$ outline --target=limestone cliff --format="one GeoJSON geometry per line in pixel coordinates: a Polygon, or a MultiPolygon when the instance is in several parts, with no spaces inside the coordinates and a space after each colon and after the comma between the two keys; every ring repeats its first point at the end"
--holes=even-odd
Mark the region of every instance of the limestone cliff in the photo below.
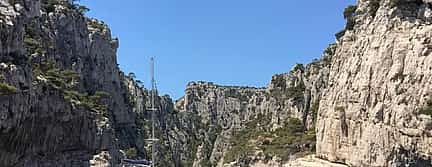
{"type": "Polygon", "coordinates": [[[89,166],[97,162],[91,160],[94,158],[106,164],[118,164],[120,155],[119,149],[122,143],[117,142],[117,138],[123,137],[115,132],[120,130],[120,125],[128,126],[134,118],[123,96],[127,92],[122,83],[122,79],[116,63],[116,51],[118,43],[117,39],[112,39],[108,28],[99,22],[84,17],[78,6],[65,1],[1,0],[0,5],[1,46],[0,50],[2,85],[0,105],[0,166],[89,166]]]}
{"type": "MultiPolygon", "coordinates": [[[[101,21],[84,17],[85,7],[61,0],[24,1],[16,0],[12,1],[0,0],[0,7],[0,61],[0,166],[117,166],[122,158],[149,158],[149,143],[145,143],[144,139],[149,138],[150,113],[146,110],[149,106],[149,92],[130,76],[125,74],[119,70],[116,58],[116,50],[119,44],[117,39],[111,37],[109,28],[101,21]]],[[[164,96],[157,99],[160,110],[157,114],[156,128],[157,134],[163,141],[157,148],[156,166],[189,166],[193,155],[186,148],[190,146],[190,136],[196,132],[192,127],[196,125],[187,114],[178,114],[174,112],[173,101],[168,97],[164,96]]]]}
{"type": "Polygon", "coordinates": [[[329,86],[324,93],[321,100],[317,128],[317,155],[323,159],[355,166],[432,166],[432,124],[431,115],[428,111],[430,97],[431,71],[431,11],[429,1],[415,0],[384,0],[380,1],[366,0],[360,0],[356,8],[348,18],[352,25],[339,40],[330,71],[329,86]]]}
{"type": "Polygon", "coordinates": [[[290,72],[273,76],[268,88],[235,87],[231,86],[220,86],[213,83],[203,82],[191,82],[187,87],[185,96],[176,102],[176,109],[180,113],[189,113],[197,116],[200,125],[198,130],[197,145],[191,149],[197,152],[192,166],[223,166],[227,164],[244,166],[253,164],[257,162],[266,162],[273,158],[278,164],[313,151],[315,147],[315,141],[314,130],[319,103],[322,92],[326,87],[329,73],[330,63],[335,48],[332,44],[326,51],[323,58],[305,66],[299,64],[290,72]],[[294,138],[293,140],[284,138],[294,138]]]}

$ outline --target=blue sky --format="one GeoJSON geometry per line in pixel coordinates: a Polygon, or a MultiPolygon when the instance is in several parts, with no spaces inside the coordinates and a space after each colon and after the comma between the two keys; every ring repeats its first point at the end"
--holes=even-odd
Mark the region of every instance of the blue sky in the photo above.
{"type": "Polygon", "coordinates": [[[342,13],[344,8],[351,4],[355,4],[355,0],[308,1],[300,0],[109,0],[81,0],[81,3],[92,9],[86,15],[102,20],[110,26],[113,36],[120,38],[120,47],[118,51],[118,61],[122,70],[126,72],[134,72],[139,80],[143,81],[146,87],[150,87],[149,68],[149,60],[151,56],[155,56],[157,61],[156,76],[161,94],[168,94],[175,99],[183,95],[186,84],[191,81],[209,81],[224,85],[237,85],[263,87],[267,85],[272,75],[289,71],[295,63],[307,63],[315,58],[319,58],[323,50],[331,43],[335,41],[334,34],[343,28],[345,24],[342,13]]]}

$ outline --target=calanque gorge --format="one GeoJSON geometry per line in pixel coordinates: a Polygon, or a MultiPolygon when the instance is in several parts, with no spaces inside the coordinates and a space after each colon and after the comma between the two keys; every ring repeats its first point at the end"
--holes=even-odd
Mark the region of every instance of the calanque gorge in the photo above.
{"type": "MultiPolygon", "coordinates": [[[[346,167],[432,167],[432,0],[358,0],[357,4],[346,8],[344,14],[347,23],[344,30],[336,34],[336,42],[323,49],[322,57],[306,65],[298,64],[286,73],[274,75],[266,88],[223,86],[210,82],[195,81],[188,84],[182,98],[174,100],[167,96],[157,96],[156,104],[160,110],[155,112],[155,134],[161,139],[155,146],[154,167],[346,167]]],[[[147,109],[150,105],[150,89],[143,87],[132,75],[123,73],[118,67],[116,53],[120,40],[111,36],[110,28],[103,22],[83,15],[87,8],[73,1],[51,0],[0,0],[0,167],[98,167],[119,166],[123,159],[151,158],[151,150],[145,140],[151,136],[151,113],[147,109]]]]}

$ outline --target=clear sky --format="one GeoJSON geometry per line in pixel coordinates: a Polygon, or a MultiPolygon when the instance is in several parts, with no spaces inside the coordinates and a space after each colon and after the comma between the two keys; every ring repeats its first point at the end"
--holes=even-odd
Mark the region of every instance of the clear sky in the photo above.
{"type": "Polygon", "coordinates": [[[272,74],[288,72],[295,63],[307,63],[315,58],[319,58],[323,50],[331,43],[335,41],[334,34],[343,28],[345,24],[342,13],[344,8],[350,4],[355,4],[355,0],[332,0],[328,1],[318,0],[311,1],[299,0],[81,0],[81,3],[92,9],[86,15],[102,20],[110,26],[113,36],[120,38],[120,47],[118,51],[118,61],[122,70],[126,73],[134,72],[139,80],[143,81],[146,87],[150,87],[149,68],[149,60],[151,56],[156,56],[156,77],[161,94],[168,94],[175,99],[181,97],[188,82],[193,81],[209,81],[224,85],[236,85],[262,87],[266,86],[271,79],[272,74]]]}

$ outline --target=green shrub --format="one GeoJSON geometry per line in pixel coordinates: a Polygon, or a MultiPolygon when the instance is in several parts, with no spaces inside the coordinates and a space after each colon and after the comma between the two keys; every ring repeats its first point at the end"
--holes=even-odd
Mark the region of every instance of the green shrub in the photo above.
{"type": "Polygon", "coordinates": [[[61,5],[67,7],[67,9],[75,11],[80,14],[83,15],[90,10],[85,6],[77,4],[75,2],[80,0],[73,0],[72,3],[72,4],[64,0],[41,0],[41,8],[44,12],[48,13],[55,12],[56,7],[57,5],[61,5]]]}
{"type": "Polygon", "coordinates": [[[302,64],[296,64],[293,70],[294,71],[299,71],[303,73],[305,69],[304,65],[302,64]]]}
{"type": "Polygon", "coordinates": [[[82,15],[83,15],[91,10],[87,7],[82,5],[75,4],[75,6],[74,4],[75,8],[78,12],[79,13],[82,15]]]}
{"type": "MultiPolygon", "coordinates": [[[[39,76],[43,76],[47,81],[48,84],[53,87],[57,89],[66,90],[73,89],[76,85],[80,78],[79,74],[73,71],[69,70],[64,70],[54,67],[54,62],[52,61],[46,61],[48,62],[43,62],[39,64],[33,64],[33,76],[35,77],[39,76]]],[[[35,80],[38,78],[34,78],[35,80]]]]}
{"type": "Polygon", "coordinates": [[[390,0],[390,4],[389,5],[391,8],[396,7],[407,6],[412,4],[418,6],[424,3],[423,2],[422,0],[409,1],[405,0],[390,0]]]}
{"type": "Polygon", "coordinates": [[[238,98],[241,96],[240,92],[234,89],[229,89],[224,92],[225,96],[225,97],[238,98]]]}
{"type": "Polygon", "coordinates": [[[282,158],[283,161],[289,160],[289,157],[294,154],[303,153],[309,153],[315,149],[315,142],[316,138],[315,131],[305,131],[305,128],[301,120],[294,118],[289,118],[283,127],[275,131],[272,137],[272,141],[266,145],[262,145],[259,147],[263,150],[266,157],[272,157],[276,156],[282,158]],[[301,149],[297,146],[304,144],[310,144],[310,146],[306,148],[301,149]]]}
{"type": "Polygon", "coordinates": [[[128,74],[128,77],[132,79],[136,79],[136,77],[135,73],[131,72],[128,74]]]}
{"type": "Polygon", "coordinates": [[[270,124],[271,122],[271,116],[269,115],[265,115],[260,113],[258,114],[257,114],[256,118],[252,120],[247,123],[246,122],[246,127],[249,129],[257,129],[264,128],[265,126],[270,124]]]}
{"type": "Polygon", "coordinates": [[[429,100],[424,107],[420,109],[419,113],[422,114],[432,116],[432,100],[429,100]]]}
{"type": "Polygon", "coordinates": [[[355,26],[356,22],[356,21],[354,17],[351,17],[347,19],[346,30],[353,30],[355,26]]]}
{"type": "Polygon", "coordinates": [[[296,118],[289,118],[284,124],[285,126],[283,128],[276,130],[276,134],[279,136],[289,136],[291,134],[300,133],[304,131],[305,129],[305,128],[301,120],[296,118]]]}
{"type": "Polygon", "coordinates": [[[432,116],[432,106],[428,106],[420,110],[420,114],[422,114],[432,116]]]}
{"type": "Polygon", "coordinates": [[[316,138],[315,131],[305,131],[305,128],[301,120],[294,118],[289,118],[284,124],[284,126],[272,132],[267,129],[271,128],[262,125],[270,125],[270,118],[267,116],[260,116],[256,119],[249,122],[243,130],[235,132],[230,140],[232,146],[226,153],[224,157],[224,162],[227,163],[246,158],[261,149],[266,157],[271,158],[276,156],[282,158],[285,162],[291,155],[301,153],[309,153],[315,149],[315,142],[316,138]],[[305,144],[310,147],[302,148],[298,147],[305,144]]]}
{"type": "Polygon", "coordinates": [[[349,5],[351,6],[346,7],[344,11],[344,18],[347,19],[354,16],[355,14],[356,9],[357,11],[357,6],[353,5],[349,5]]]}
{"type": "MultiPolygon", "coordinates": [[[[345,7],[344,13],[344,17],[347,21],[347,23],[345,29],[346,30],[353,30],[356,23],[355,18],[355,13],[357,9],[357,6],[356,6],[351,5],[346,8],[345,7]]],[[[337,36],[337,40],[338,38],[339,40],[338,35],[339,37],[343,34],[338,34],[337,36]]]]}
{"type": "Polygon", "coordinates": [[[245,158],[251,155],[253,155],[252,154],[254,150],[253,146],[249,145],[248,142],[244,142],[245,140],[244,138],[238,140],[242,141],[243,142],[233,143],[231,144],[234,144],[234,147],[233,147],[226,152],[224,156],[224,162],[227,163],[233,162],[239,159],[245,158]]]}
{"type": "Polygon", "coordinates": [[[8,95],[13,94],[17,92],[17,88],[6,83],[0,83],[0,96],[8,95]]]}
{"type": "Polygon", "coordinates": [[[24,45],[25,48],[28,54],[26,55],[30,55],[36,53],[42,55],[40,54],[45,54],[48,50],[49,49],[54,49],[55,45],[53,40],[42,37],[44,34],[40,26],[40,19],[35,19],[25,25],[25,32],[23,41],[24,45]]]}
{"type": "Polygon", "coordinates": [[[84,107],[90,110],[101,112],[105,113],[108,107],[102,103],[102,99],[108,97],[109,95],[108,93],[100,91],[96,91],[93,95],[89,95],[86,93],[81,93],[75,90],[78,83],[80,79],[80,75],[74,71],[70,70],[63,70],[55,67],[55,62],[50,60],[45,62],[39,63],[34,63],[32,69],[34,80],[41,83],[46,84],[51,87],[55,89],[59,90],[63,93],[64,99],[70,102],[84,107]],[[38,76],[40,76],[46,80],[42,82],[39,81],[38,76]]]}
{"type": "Polygon", "coordinates": [[[6,83],[5,84],[5,80],[4,75],[0,74],[0,96],[8,95],[13,94],[17,92],[17,88],[13,86],[6,83]]]}
{"type": "Polygon", "coordinates": [[[335,111],[340,112],[345,112],[345,107],[341,106],[336,106],[334,109],[335,111]]]}
{"type": "Polygon", "coordinates": [[[227,163],[232,162],[236,160],[246,158],[251,155],[255,150],[253,143],[250,143],[250,140],[258,138],[260,136],[266,136],[270,135],[266,131],[265,126],[269,124],[271,120],[269,116],[268,115],[258,114],[256,118],[250,121],[246,124],[244,129],[239,131],[235,131],[229,141],[232,146],[225,154],[224,158],[224,162],[227,163]]]}
{"type": "Polygon", "coordinates": [[[404,3],[404,0],[390,0],[389,6],[391,7],[395,7],[400,6],[404,3]]]}
{"type": "Polygon", "coordinates": [[[103,91],[95,91],[97,92],[93,95],[96,97],[105,98],[103,97],[108,97],[112,96],[108,93],[103,91]]]}
{"type": "Polygon", "coordinates": [[[106,97],[107,93],[103,92],[104,93],[97,93],[93,95],[84,94],[73,90],[66,90],[68,91],[64,91],[64,96],[65,100],[75,103],[86,108],[90,110],[94,110],[94,111],[106,113],[105,112],[109,106],[102,104],[101,100],[106,97]]]}
{"type": "Polygon", "coordinates": [[[132,148],[127,149],[125,152],[126,156],[129,158],[135,158],[137,155],[138,154],[137,149],[132,147],[132,148]]]}
{"type": "Polygon", "coordinates": [[[60,4],[59,0],[41,0],[41,7],[42,7],[41,9],[47,13],[50,13],[55,11],[55,6],[60,4]]]}
{"type": "Polygon", "coordinates": [[[286,80],[283,75],[277,75],[273,76],[273,77],[271,81],[272,84],[276,86],[274,87],[286,87],[286,80]]]}
{"type": "Polygon", "coordinates": [[[378,10],[380,6],[380,0],[370,0],[369,5],[369,13],[374,17],[375,17],[378,10]]]}
{"type": "Polygon", "coordinates": [[[336,44],[332,44],[330,45],[325,49],[324,54],[330,55],[334,55],[335,54],[335,50],[334,47],[335,49],[334,45],[336,44]]]}
{"type": "MultiPolygon", "coordinates": [[[[101,23],[95,20],[90,20],[88,23],[89,26],[101,32],[106,28],[104,24],[105,23],[101,23]]],[[[134,73],[129,73],[128,76],[133,79],[137,78],[136,77],[134,73]]]]}
{"type": "Polygon", "coordinates": [[[304,92],[306,88],[303,82],[300,81],[296,86],[289,87],[287,90],[287,96],[290,98],[302,98],[304,94],[304,92]]]}
{"type": "Polygon", "coordinates": [[[239,99],[241,101],[248,101],[250,96],[252,96],[252,94],[247,94],[250,92],[245,93],[241,93],[240,90],[233,89],[229,89],[224,92],[225,93],[225,97],[229,97],[239,99]]]}
{"type": "Polygon", "coordinates": [[[9,4],[13,4],[12,5],[16,4],[16,0],[8,0],[9,4]]]}
{"type": "MultiPolygon", "coordinates": [[[[302,81],[300,81],[296,84],[298,85],[289,85],[289,87],[286,83],[286,80],[283,75],[277,75],[273,77],[271,82],[274,86],[274,90],[270,90],[270,95],[273,97],[284,100],[285,99],[297,99],[295,100],[301,99],[306,88],[306,87],[302,81]]],[[[301,70],[301,65],[296,68],[300,68],[300,69],[297,70],[301,70]]]]}
{"type": "Polygon", "coordinates": [[[344,30],[342,30],[336,33],[335,36],[337,40],[338,40],[344,36],[346,32],[345,28],[344,30]]]}
{"type": "Polygon", "coordinates": [[[282,100],[289,99],[299,100],[303,98],[304,92],[306,88],[303,82],[301,80],[296,86],[292,85],[288,87],[277,87],[274,89],[270,91],[271,96],[282,100]]]}
{"type": "Polygon", "coordinates": [[[395,7],[400,5],[399,4],[401,3],[401,0],[390,0],[389,6],[391,7],[395,7]]]}
{"type": "Polygon", "coordinates": [[[27,35],[24,39],[24,43],[27,49],[30,54],[36,53],[40,53],[40,54],[44,52],[41,44],[39,41],[33,38],[27,37],[27,35]]]}
{"type": "Polygon", "coordinates": [[[26,49],[29,54],[37,53],[41,54],[45,52],[45,51],[42,40],[38,32],[40,28],[38,26],[37,20],[34,20],[25,25],[25,31],[24,40],[24,45],[26,49]]]}
{"type": "Polygon", "coordinates": [[[403,72],[399,72],[401,73],[398,73],[391,78],[390,80],[394,82],[399,80],[403,82],[407,76],[408,75],[403,74],[403,72]]]}

